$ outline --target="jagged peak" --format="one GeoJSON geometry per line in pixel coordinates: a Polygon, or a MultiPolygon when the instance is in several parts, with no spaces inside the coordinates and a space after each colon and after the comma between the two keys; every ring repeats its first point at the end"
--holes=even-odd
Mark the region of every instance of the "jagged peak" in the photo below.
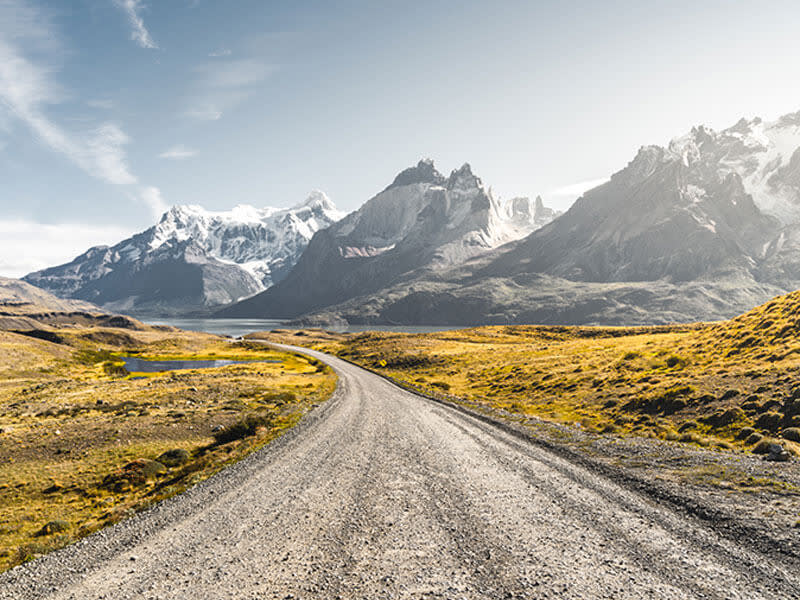
{"type": "Polygon", "coordinates": [[[322,191],[317,189],[313,189],[305,200],[292,207],[293,210],[308,207],[314,209],[320,209],[328,211],[336,211],[337,209],[333,201],[322,191]]]}
{"type": "Polygon", "coordinates": [[[202,207],[198,205],[174,205],[171,207],[161,216],[160,223],[171,221],[180,220],[206,214],[207,211],[202,207]]]}
{"type": "Polygon", "coordinates": [[[468,187],[482,188],[482,182],[480,178],[474,175],[470,164],[465,162],[460,168],[452,171],[447,181],[447,189],[453,189],[457,187],[463,188],[468,187]]]}
{"type": "Polygon", "coordinates": [[[433,160],[429,158],[423,158],[416,165],[403,170],[395,178],[391,185],[386,188],[387,190],[396,187],[421,183],[427,183],[439,185],[445,183],[445,178],[435,167],[433,160]]]}

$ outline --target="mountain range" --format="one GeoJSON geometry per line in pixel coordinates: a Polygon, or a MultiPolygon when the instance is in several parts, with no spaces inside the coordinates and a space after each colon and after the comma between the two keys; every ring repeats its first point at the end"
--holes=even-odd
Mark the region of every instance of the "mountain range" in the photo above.
{"type": "Polygon", "coordinates": [[[542,205],[541,199],[531,202],[524,198],[515,198],[505,204],[498,201],[466,164],[446,177],[439,173],[431,161],[425,160],[401,172],[389,186],[342,220],[314,236],[295,267],[285,279],[257,296],[241,302],[220,312],[220,316],[233,317],[269,314],[279,318],[291,318],[368,294],[379,294],[386,288],[424,276],[433,277],[503,244],[521,238],[557,215],[542,205]]]}
{"type": "Polygon", "coordinates": [[[227,212],[211,212],[197,206],[175,206],[165,213],[156,225],[111,247],[103,246],[93,247],[67,264],[29,274],[23,280],[62,297],[85,300],[101,306],[107,310],[147,315],[167,315],[186,314],[224,305],[260,292],[283,278],[292,268],[315,232],[332,224],[343,216],[323,192],[315,191],[303,202],[289,209],[257,208],[241,205],[227,212]]]}
{"type": "MultiPolygon", "coordinates": [[[[391,281],[367,278],[368,286],[351,279],[340,290],[292,310],[286,299],[300,293],[301,283],[309,296],[328,287],[326,282],[311,283],[314,275],[304,257],[282,283],[223,312],[240,316],[273,314],[294,318],[307,325],[333,322],[428,324],[521,323],[636,324],[721,319],[743,312],[771,297],[800,287],[800,112],[773,121],[743,120],[720,132],[701,126],[663,146],[643,146],[633,160],[605,183],[583,194],[565,214],[518,240],[433,268],[422,260],[391,281]]],[[[333,265],[325,274],[332,281],[351,277],[352,267],[335,271],[333,265]]]]}
{"type": "Polygon", "coordinates": [[[523,323],[634,324],[720,319],[745,311],[771,297],[800,287],[800,112],[769,122],[743,119],[721,132],[700,125],[665,146],[645,146],[605,183],[581,195],[564,215],[546,208],[540,198],[497,199],[467,164],[445,176],[427,159],[399,173],[389,186],[345,217],[320,192],[295,208],[282,210],[240,207],[229,213],[210,213],[196,207],[174,207],[152,228],[111,248],[93,248],[70,264],[28,275],[26,280],[61,296],[88,300],[109,309],[142,312],[214,311],[214,316],[294,319],[296,323],[429,324],[523,323]]]}
{"type": "Polygon", "coordinates": [[[346,288],[353,277],[375,291],[394,282],[398,276],[423,265],[442,270],[512,240],[521,238],[559,215],[543,205],[541,198],[516,197],[504,203],[494,197],[466,165],[446,179],[427,158],[398,174],[392,184],[358,210],[345,217],[323,193],[315,190],[306,201],[289,209],[237,207],[227,212],[211,212],[196,206],[173,206],[156,225],[111,247],[94,247],[69,263],[29,274],[23,280],[62,297],[86,300],[109,310],[145,316],[203,315],[273,288],[291,273],[303,271],[293,268],[303,255],[305,268],[314,272],[313,282],[300,283],[301,290],[286,299],[286,314],[328,306],[331,298],[347,300],[346,288]],[[338,264],[370,266],[343,278],[338,264]],[[343,242],[328,244],[326,240],[342,237],[343,242]]]}

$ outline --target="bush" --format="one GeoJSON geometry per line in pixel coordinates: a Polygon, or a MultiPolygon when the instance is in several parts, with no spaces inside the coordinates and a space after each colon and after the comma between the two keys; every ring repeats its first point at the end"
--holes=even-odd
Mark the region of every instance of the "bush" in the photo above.
{"type": "Polygon", "coordinates": [[[102,365],[103,370],[106,375],[114,377],[124,377],[130,374],[126,368],[124,362],[104,361],[102,365]]]}
{"type": "Polygon", "coordinates": [[[102,482],[101,487],[118,491],[124,491],[127,487],[132,486],[144,485],[148,479],[152,479],[165,472],[166,468],[162,463],[148,459],[140,458],[132,461],[126,464],[119,470],[106,476],[102,482]]]}
{"type": "Polygon", "coordinates": [[[281,392],[270,392],[263,395],[259,398],[259,402],[267,404],[273,404],[280,405],[293,403],[297,401],[297,397],[296,394],[290,391],[283,391],[281,392]]]}
{"type": "Polygon", "coordinates": [[[190,455],[188,451],[179,448],[166,451],[157,457],[157,461],[169,467],[176,467],[189,461],[190,455]]]}
{"type": "Polygon", "coordinates": [[[669,356],[666,360],[666,364],[668,368],[681,368],[685,367],[688,363],[688,361],[679,355],[674,354],[669,356]]]}
{"type": "Polygon", "coordinates": [[[449,391],[451,387],[449,383],[437,381],[435,381],[430,384],[434,387],[436,387],[445,391],[449,391]]]}
{"type": "Polygon", "coordinates": [[[223,444],[242,439],[255,435],[258,428],[263,427],[271,427],[273,423],[273,416],[268,413],[261,413],[257,414],[249,414],[244,416],[237,422],[219,431],[212,434],[216,444],[223,444]]]}
{"type": "Polygon", "coordinates": [[[773,432],[777,430],[783,417],[783,415],[779,413],[770,411],[762,414],[759,417],[756,421],[756,426],[773,432]]]}
{"type": "Polygon", "coordinates": [[[746,446],[747,445],[752,445],[758,443],[763,440],[763,435],[760,435],[762,434],[756,432],[749,435],[745,441],[746,446]]]}
{"type": "Polygon", "coordinates": [[[37,531],[34,535],[38,537],[50,535],[54,533],[58,533],[66,531],[70,528],[69,522],[62,520],[54,520],[45,524],[41,529],[37,531]]]}
{"type": "Polygon", "coordinates": [[[776,440],[769,438],[764,438],[758,442],[752,450],[753,453],[758,454],[767,454],[771,452],[773,446],[780,445],[776,440]]]}
{"type": "Polygon", "coordinates": [[[714,427],[722,427],[743,419],[747,416],[744,411],[737,407],[724,410],[721,409],[712,414],[705,417],[702,420],[706,423],[714,427]]]}
{"type": "Polygon", "coordinates": [[[796,427],[792,427],[782,430],[782,437],[788,440],[796,442],[800,442],[800,428],[796,427]]]}
{"type": "Polygon", "coordinates": [[[736,436],[736,439],[742,440],[747,438],[756,432],[752,427],[743,427],[736,436]]]}

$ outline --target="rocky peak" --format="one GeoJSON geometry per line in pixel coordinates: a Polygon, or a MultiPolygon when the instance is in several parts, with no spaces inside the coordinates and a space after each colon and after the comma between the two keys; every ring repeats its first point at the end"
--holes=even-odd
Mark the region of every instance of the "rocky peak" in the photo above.
{"type": "Polygon", "coordinates": [[[333,202],[323,191],[315,189],[310,192],[308,197],[302,202],[293,207],[294,210],[306,207],[313,210],[332,211],[337,211],[335,204],[333,202]]]}
{"type": "Polygon", "coordinates": [[[460,168],[452,171],[446,183],[447,190],[462,189],[483,189],[483,187],[481,179],[474,175],[470,166],[469,163],[464,163],[460,168]]]}
{"type": "Polygon", "coordinates": [[[404,170],[397,175],[391,185],[386,188],[387,190],[392,188],[420,183],[425,183],[437,185],[442,185],[445,181],[444,176],[435,168],[433,160],[427,158],[419,161],[416,166],[410,167],[404,170]]]}

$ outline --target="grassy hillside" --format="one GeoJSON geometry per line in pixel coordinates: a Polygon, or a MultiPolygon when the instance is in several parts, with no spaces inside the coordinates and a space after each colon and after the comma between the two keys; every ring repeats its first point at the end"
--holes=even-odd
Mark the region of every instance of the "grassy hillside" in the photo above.
{"type": "Polygon", "coordinates": [[[520,415],[531,415],[563,423],[578,423],[585,429],[603,433],[655,437],[711,447],[736,448],[765,453],[767,444],[777,440],[791,453],[800,454],[800,325],[800,291],[776,299],[737,318],[714,324],[650,328],[620,328],[501,326],[417,335],[372,332],[356,335],[281,332],[274,335],[285,341],[313,345],[364,365],[427,392],[520,415]]]}
{"type": "Polygon", "coordinates": [[[214,336],[136,325],[134,329],[73,325],[56,328],[59,344],[25,335],[0,331],[0,570],[68,543],[159,500],[179,492],[266,443],[297,422],[312,406],[328,397],[335,386],[335,375],[320,363],[293,354],[271,351],[258,344],[233,343],[214,336]],[[222,358],[262,361],[211,369],[154,374],[126,373],[119,356],[130,354],[146,358],[222,358]]]}
{"type": "Polygon", "coordinates": [[[18,279],[0,277],[0,315],[12,314],[21,315],[56,311],[67,312],[78,311],[101,312],[98,308],[86,302],[75,300],[67,300],[59,298],[43,290],[18,279]]]}

